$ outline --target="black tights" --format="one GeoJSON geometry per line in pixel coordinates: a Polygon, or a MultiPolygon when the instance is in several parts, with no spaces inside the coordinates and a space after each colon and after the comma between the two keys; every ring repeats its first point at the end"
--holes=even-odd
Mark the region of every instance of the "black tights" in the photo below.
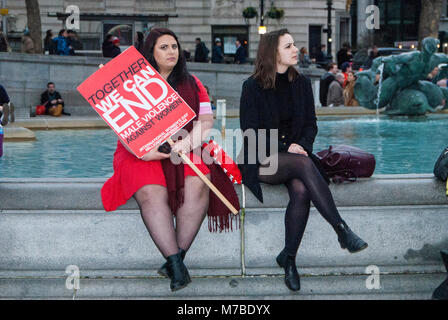
{"type": "Polygon", "coordinates": [[[267,175],[262,173],[263,168],[260,168],[259,179],[262,182],[274,185],[283,183],[287,187],[290,199],[285,214],[285,250],[288,255],[296,256],[308,219],[310,208],[310,201],[312,201],[316,208],[330,225],[335,226],[343,221],[336,207],[328,185],[310,158],[304,155],[289,153],[279,153],[268,158],[269,162],[278,159],[278,170],[273,174],[267,175]]]}
{"type": "Polygon", "coordinates": [[[165,187],[158,185],[145,185],[136,192],[134,196],[139,206],[142,218],[151,237],[161,253],[165,258],[178,252],[179,248],[188,251],[202,224],[208,207],[209,189],[198,176],[187,176],[185,180],[184,197],[184,201],[181,207],[176,211],[176,228],[174,225],[174,218],[168,204],[168,195],[165,187]]]}

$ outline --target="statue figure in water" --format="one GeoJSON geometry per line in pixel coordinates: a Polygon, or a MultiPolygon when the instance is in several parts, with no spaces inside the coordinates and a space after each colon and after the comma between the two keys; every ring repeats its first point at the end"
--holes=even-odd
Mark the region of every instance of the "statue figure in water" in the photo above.
{"type": "Polygon", "coordinates": [[[434,112],[436,108],[444,103],[448,98],[448,89],[437,86],[437,81],[448,77],[448,55],[441,53],[436,53],[439,43],[438,39],[427,37],[422,42],[422,51],[414,51],[401,54],[383,57],[379,57],[373,60],[371,69],[357,73],[358,78],[355,85],[354,91],[356,99],[359,101],[360,105],[369,109],[374,109],[386,107],[385,113],[391,115],[422,115],[428,112],[434,112]],[[381,67],[383,66],[381,89],[378,96],[379,85],[377,84],[381,67]],[[435,68],[441,66],[437,75],[431,79],[427,77],[435,68]]]}

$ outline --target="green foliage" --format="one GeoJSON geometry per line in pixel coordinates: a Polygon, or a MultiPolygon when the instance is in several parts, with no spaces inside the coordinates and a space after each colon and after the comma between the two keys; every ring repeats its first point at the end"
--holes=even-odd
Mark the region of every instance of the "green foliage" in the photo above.
{"type": "Polygon", "coordinates": [[[247,19],[251,19],[257,16],[258,16],[258,11],[253,7],[248,7],[244,9],[242,13],[243,17],[247,19]]]}
{"type": "Polygon", "coordinates": [[[278,8],[274,6],[272,6],[269,11],[268,10],[267,16],[272,19],[276,19],[280,20],[284,15],[284,10],[280,8],[278,8]]]}

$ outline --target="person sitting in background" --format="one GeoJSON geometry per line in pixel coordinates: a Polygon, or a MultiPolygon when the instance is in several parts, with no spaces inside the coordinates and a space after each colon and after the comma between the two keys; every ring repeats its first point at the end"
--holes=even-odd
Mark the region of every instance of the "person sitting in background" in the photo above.
{"type": "Polygon", "coordinates": [[[68,30],[67,32],[68,36],[68,43],[71,48],[69,52],[70,55],[75,55],[75,50],[82,50],[83,48],[83,46],[77,35],[76,31],[72,30],[68,30]]]}
{"type": "Polygon", "coordinates": [[[320,47],[319,51],[316,54],[316,61],[317,63],[322,62],[324,62],[326,58],[326,45],[324,44],[323,43],[320,47]]]}
{"type": "Polygon", "coordinates": [[[239,40],[236,40],[235,42],[237,50],[236,51],[235,55],[235,59],[234,63],[239,64],[244,64],[246,61],[246,53],[244,48],[239,40]]]}
{"type": "Polygon", "coordinates": [[[327,104],[329,107],[334,106],[343,106],[345,101],[344,100],[343,90],[342,86],[344,82],[345,78],[343,74],[341,73],[337,73],[336,76],[336,80],[335,80],[330,84],[328,92],[327,100],[327,104]]]}
{"type": "Polygon", "coordinates": [[[67,56],[69,55],[72,48],[69,44],[68,41],[68,34],[66,30],[64,29],[60,29],[58,37],[52,40],[55,42],[56,46],[56,54],[59,55],[67,56]]]}
{"type": "Polygon", "coordinates": [[[346,85],[343,92],[344,98],[344,105],[347,106],[359,106],[359,102],[356,99],[354,95],[354,88],[356,81],[357,77],[353,71],[348,71],[348,76],[346,85]]]}
{"type": "Polygon", "coordinates": [[[224,58],[221,40],[220,38],[216,38],[215,41],[215,45],[212,50],[212,63],[222,63],[222,62],[224,58]]]}
{"type": "Polygon", "coordinates": [[[34,50],[34,43],[31,37],[30,36],[29,31],[28,29],[25,29],[24,33],[23,31],[22,41],[21,39],[22,44],[21,51],[23,53],[35,53],[34,50]]]}
{"type": "Polygon", "coordinates": [[[105,40],[102,46],[103,56],[104,57],[114,58],[114,57],[118,56],[121,52],[121,50],[119,46],[120,42],[119,38],[112,35],[107,35],[105,40]]]}
{"type": "Polygon", "coordinates": [[[299,63],[299,67],[304,68],[308,68],[311,64],[312,63],[309,56],[306,48],[304,47],[303,46],[300,50],[299,56],[298,57],[299,63]]]}
{"type": "Polygon", "coordinates": [[[344,89],[347,83],[348,75],[348,73],[352,71],[352,68],[349,62],[344,62],[342,65],[342,72],[344,76],[344,83],[343,85],[344,89]]]}
{"type": "Polygon", "coordinates": [[[41,104],[45,106],[46,110],[45,113],[57,117],[63,114],[69,116],[71,114],[64,111],[64,102],[60,94],[55,89],[55,85],[52,81],[47,84],[47,90],[41,94],[41,104]]]}
{"type": "Polygon", "coordinates": [[[191,61],[191,53],[189,49],[188,48],[184,48],[186,49],[183,49],[183,54],[185,58],[186,61],[191,61]]]}

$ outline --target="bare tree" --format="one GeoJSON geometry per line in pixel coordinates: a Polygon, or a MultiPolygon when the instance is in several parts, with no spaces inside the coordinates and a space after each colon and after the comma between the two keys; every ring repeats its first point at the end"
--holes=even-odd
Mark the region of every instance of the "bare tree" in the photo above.
{"type": "Polygon", "coordinates": [[[41,23],[40,10],[38,0],[25,0],[26,4],[27,16],[27,24],[30,32],[30,36],[34,43],[34,53],[42,53],[42,38],[41,23]]]}
{"type": "Polygon", "coordinates": [[[418,37],[419,43],[426,37],[431,37],[438,38],[439,24],[442,11],[443,0],[421,0],[422,8],[420,16],[419,31],[418,37]]]}

